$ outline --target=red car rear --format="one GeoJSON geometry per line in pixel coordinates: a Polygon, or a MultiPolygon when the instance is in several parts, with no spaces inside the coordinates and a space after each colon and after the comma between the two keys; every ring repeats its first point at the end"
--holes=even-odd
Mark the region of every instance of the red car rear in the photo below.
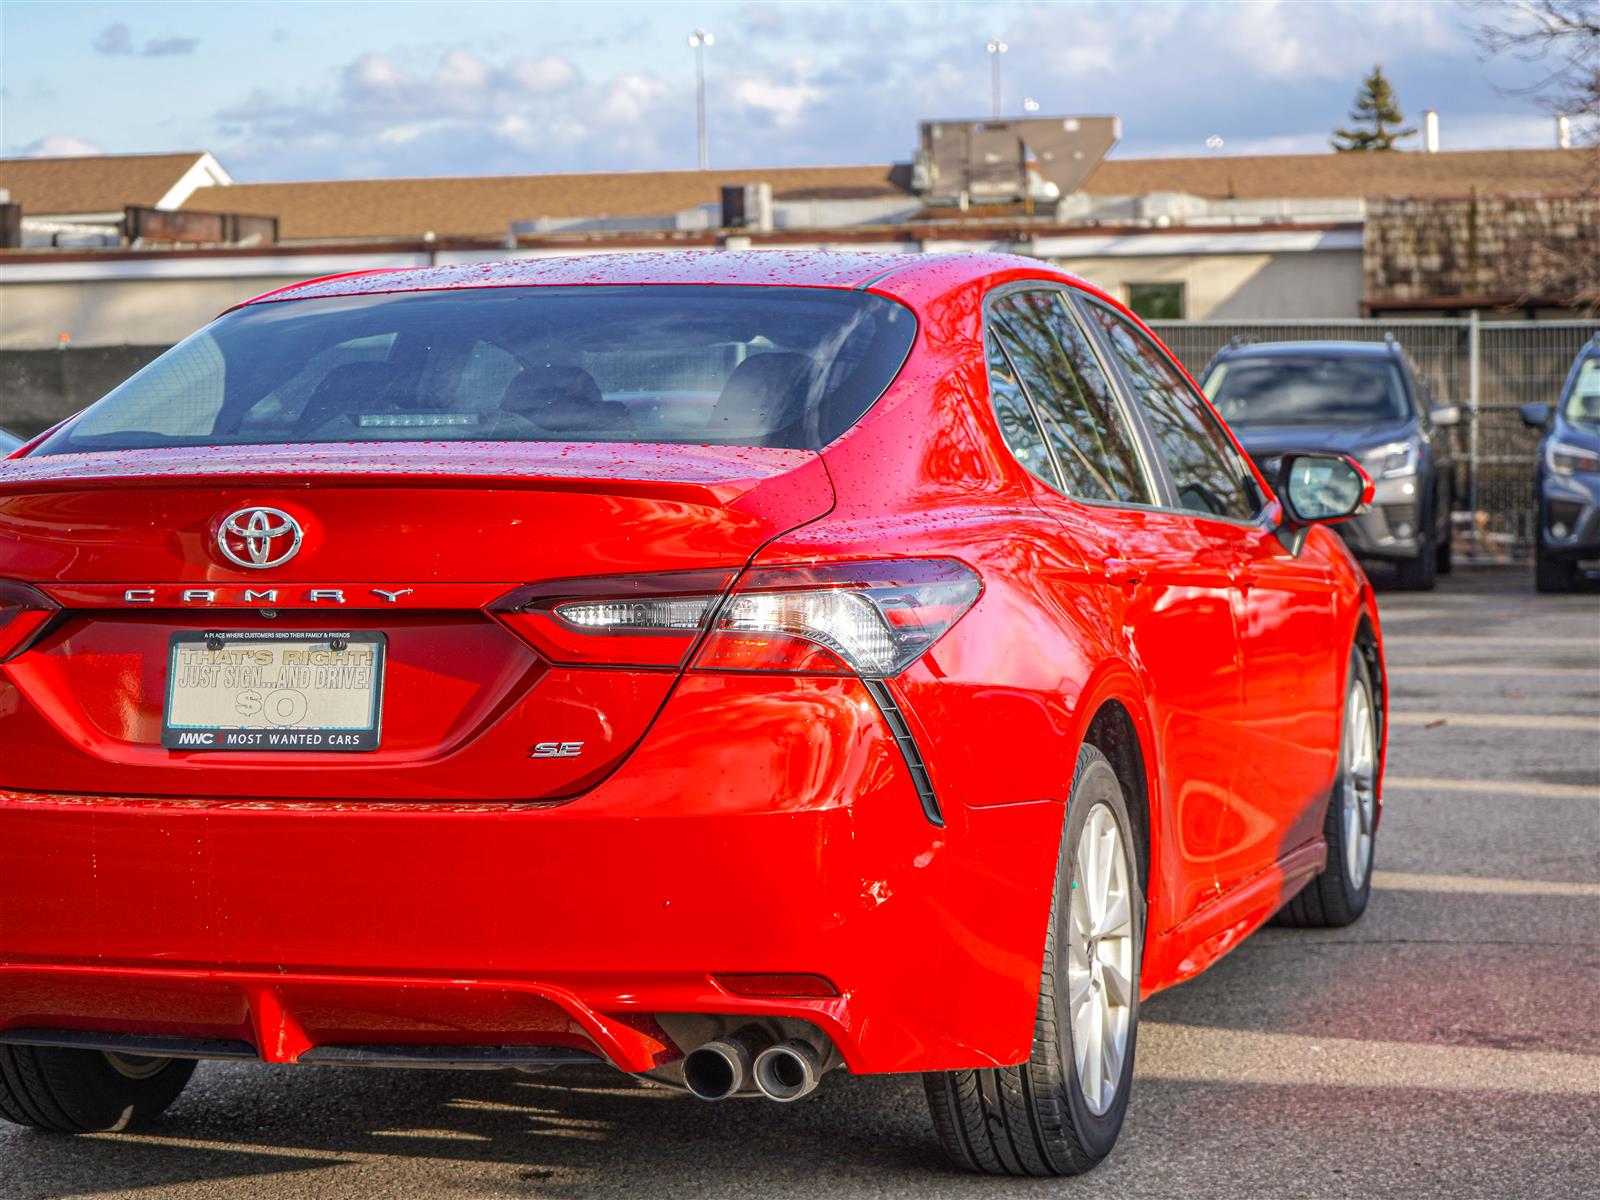
{"type": "Polygon", "coordinates": [[[1000,257],[664,253],[365,274],[309,282],[241,305],[0,467],[0,1117],[57,1130],[116,1128],[162,1110],[202,1058],[414,1066],[543,1066],[595,1059],[709,1099],[748,1093],[795,1100],[828,1071],[925,1072],[936,1125],[951,1155],[974,1169],[1032,1174],[1081,1172],[1109,1152],[1127,1105],[1140,997],[1199,972],[1276,912],[1295,924],[1346,924],[1366,907],[1378,804],[1385,694],[1376,608],[1363,575],[1323,523],[1359,512],[1371,483],[1342,457],[1293,456],[1270,491],[1187,377],[1139,322],[1102,294],[1033,260],[1000,257]]]}

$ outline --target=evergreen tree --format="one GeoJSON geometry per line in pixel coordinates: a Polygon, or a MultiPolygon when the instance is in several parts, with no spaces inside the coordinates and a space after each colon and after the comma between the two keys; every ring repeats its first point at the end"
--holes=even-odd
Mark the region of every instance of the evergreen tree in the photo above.
{"type": "Polygon", "coordinates": [[[1333,148],[1339,152],[1386,151],[1394,149],[1394,142],[1417,133],[1414,127],[1400,128],[1404,120],[1392,87],[1379,65],[1375,65],[1373,71],[1364,78],[1349,116],[1356,128],[1339,128],[1334,131],[1333,148]]]}

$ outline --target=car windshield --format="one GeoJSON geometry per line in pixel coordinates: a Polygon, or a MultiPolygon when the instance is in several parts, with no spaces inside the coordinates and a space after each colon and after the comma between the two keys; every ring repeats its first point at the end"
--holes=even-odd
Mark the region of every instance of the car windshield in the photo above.
{"type": "Polygon", "coordinates": [[[1386,359],[1348,356],[1292,356],[1272,357],[1252,355],[1219,362],[1205,381],[1204,390],[1230,425],[1369,424],[1399,421],[1408,413],[1398,366],[1386,359]]]}
{"type": "Polygon", "coordinates": [[[818,449],[856,422],[894,379],[912,344],[917,323],[909,309],[881,296],[825,288],[653,286],[553,288],[491,288],[320,298],[255,304],[227,314],[151,363],[34,451],[41,454],[162,447],[389,441],[596,441],[719,444],[818,449]]]}
{"type": "Polygon", "coordinates": [[[1571,388],[1563,405],[1563,414],[1568,421],[1600,424],[1600,356],[1592,355],[1585,359],[1574,377],[1571,388]]]}

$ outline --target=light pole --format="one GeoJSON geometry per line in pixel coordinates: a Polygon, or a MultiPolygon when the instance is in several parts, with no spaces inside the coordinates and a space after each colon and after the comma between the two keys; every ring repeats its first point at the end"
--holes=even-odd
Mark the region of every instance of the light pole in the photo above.
{"type": "Polygon", "coordinates": [[[992,117],[997,118],[1001,117],[1002,107],[1001,70],[1000,57],[1007,52],[1009,46],[1003,41],[994,38],[988,42],[986,48],[991,57],[992,71],[992,117]]]}
{"type": "Polygon", "coordinates": [[[708,157],[705,92],[705,49],[714,44],[713,34],[697,27],[688,37],[688,44],[695,50],[697,78],[697,121],[699,170],[708,170],[708,157]]]}

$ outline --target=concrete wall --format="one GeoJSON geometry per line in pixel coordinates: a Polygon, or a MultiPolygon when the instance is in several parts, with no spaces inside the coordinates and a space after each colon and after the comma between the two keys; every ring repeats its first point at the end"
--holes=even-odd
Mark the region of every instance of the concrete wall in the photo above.
{"type": "Polygon", "coordinates": [[[1054,262],[1100,286],[1119,299],[1126,300],[1125,284],[1151,282],[1182,282],[1185,286],[1186,319],[1264,320],[1306,318],[1352,318],[1361,316],[1363,265],[1361,250],[1331,250],[1312,253],[1052,258],[1054,262]]]}
{"type": "Polygon", "coordinates": [[[0,350],[0,427],[19,435],[32,436],[100,398],[165,350],[164,344],[53,350],[0,350]]]}
{"type": "Polygon", "coordinates": [[[252,277],[95,279],[58,282],[7,282],[0,285],[0,349],[37,349],[57,346],[60,334],[67,333],[74,347],[175,344],[234,304],[275,288],[299,281],[306,276],[252,277]]]}

